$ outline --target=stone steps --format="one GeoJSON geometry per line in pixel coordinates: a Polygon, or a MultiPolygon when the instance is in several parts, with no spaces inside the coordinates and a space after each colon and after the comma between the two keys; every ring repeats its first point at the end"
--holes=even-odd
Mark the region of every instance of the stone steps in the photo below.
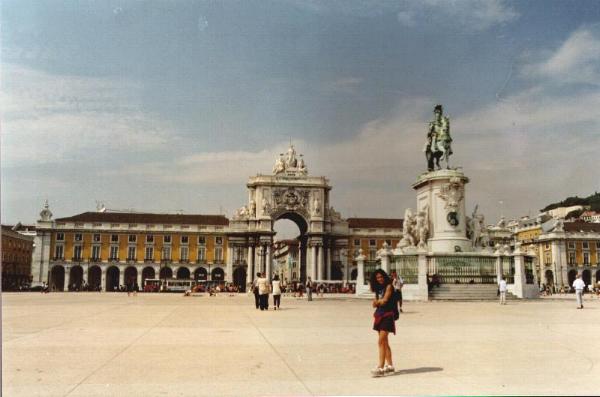
{"type": "MultiPolygon", "coordinates": [[[[492,284],[446,284],[439,287],[434,287],[430,294],[430,300],[495,300],[499,299],[497,292],[497,286],[492,284]]],[[[511,293],[507,291],[507,300],[513,300],[518,298],[511,293]]]]}

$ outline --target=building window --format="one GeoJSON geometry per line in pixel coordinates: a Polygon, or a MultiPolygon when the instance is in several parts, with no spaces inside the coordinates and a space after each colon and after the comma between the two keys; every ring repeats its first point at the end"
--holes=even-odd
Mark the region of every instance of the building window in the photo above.
{"type": "Polygon", "coordinates": [[[64,241],[65,237],[64,233],[60,232],[56,234],[56,240],[59,241],[64,241]]]}
{"type": "Polygon", "coordinates": [[[64,249],[63,245],[57,245],[55,248],[55,259],[64,259],[64,249]]]}
{"type": "Polygon", "coordinates": [[[596,244],[596,249],[599,250],[600,250],[600,241],[597,241],[596,244]]]}
{"type": "Polygon", "coordinates": [[[100,254],[101,246],[97,245],[93,245],[95,246],[92,246],[92,260],[96,261],[100,259],[100,254]]]}
{"type": "Polygon", "coordinates": [[[171,242],[171,235],[164,235],[163,238],[163,242],[166,244],[170,244],[171,242]]]}
{"type": "Polygon", "coordinates": [[[99,234],[94,234],[93,237],[93,242],[100,242],[101,240],[101,235],[99,234]]]}
{"type": "Polygon", "coordinates": [[[369,246],[376,246],[376,240],[374,239],[370,239],[369,242],[369,246]]]}
{"type": "Polygon", "coordinates": [[[76,233],[75,236],[75,241],[82,241],[82,234],[80,233],[76,233]]]}
{"type": "Polygon", "coordinates": [[[128,242],[133,243],[135,243],[137,240],[137,236],[135,235],[129,235],[128,238],[128,242]]]}
{"type": "Polygon", "coordinates": [[[571,265],[575,265],[576,263],[576,257],[575,252],[569,252],[568,255],[568,264],[571,265]]]}
{"type": "Polygon", "coordinates": [[[127,260],[132,261],[136,260],[136,247],[134,246],[130,246],[129,245],[128,250],[127,260]]]}
{"type": "Polygon", "coordinates": [[[119,235],[117,234],[112,234],[111,237],[111,242],[113,242],[118,243],[119,241],[119,235]]]}
{"type": "Polygon", "coordinates": [[[206,244],[206,240],[204,236],[199,236],[198,239],[198,244],[200,245],[204,245],[206,244]]]}
{"type": "Polygon", "coordinates": [[[117,246],[111,246],[110,249],[110,253],[109,260],[114,261],[114,260],[118,260],[118,253],[119,247],[117,246]]]}
{"type": "Polygon", "coordinates": [[[389,240],[385,240],[385,241],[387,244],[387,245],[391,247],[391,244],[392,246],[391,240],[387,239],[389,240]]]}
{"type": "Polygon", "coordinates": [[[218,245],[222,245],[223,241],[223,238],[219,236],[217,237],[215,237],[215,243],[218,245]]]}
{"type": "Polygon", "coordinates": [[[206,259],[206,248],[202,247],[201,246],[198,250],[198,260],[201,261],[205,261],[206,259]]]}
{"type": "Polygon", "coordinates": [[[163,246],[162,256],[162,260],[171,260],[171,247],[169,246],[165,246],[164,248],[163,246]]]}
{"type": "Polygon", "coordinates": [[[146,235],[146,243],[153,243],[154,241],[154,236],[152,235],[146,235]]]}
{"type": "Polygon", "coordinates": [[[183,261],[188,261],[189,258],[188,257],[189,250],[187,246],[185,247],[181,247],[180,250],[180,260],[183,261]]]}
{"type": "Polygon", "coordinates": [[[187,236],[181,236],[181,244],[188,244],[189,241],[189,237],[187,236]]]}
{"type": "Polygon", "coordinates": [[[550,249],[550,244],[549,243],[545,243],[545,248],[546,250],[550,249]]]}
{"type": "Polygon", "coordinates": [[[360,246],[360,239],[354,239],[354,246],[360,246]]]}
{"type": "Polygon", "coordinates": [[[153,251],[154,251],[153,247],[146,247],[145,252],[145,261],[149,261],[153,260],[153,251]]]}
{"type": "Polygon", "coordinates": [[[370,249],[369,252],[369,260],[376,260],[377,254],[377,250],[373,249],[370,249]]]}
{"type": "Polygon", "coordinates": [[[81,260],[82,248],[82,246],[81,245],[77,245],[75,246],[74,247],[74,255],[73,259],[76,260],[81,260]]]}
{"type": "Polygon", "coordinates": [[[584,241],[583,243],[582,241],[582,245],[583,249],[589,249],[589,243],[588,241],[584,241]]]}
{"type": "Polygon", "coordinates": [[[571,249],[575,249],[575,242],[568,242],[568,248],[571,249]]]}
{"type": "Polygon", "coordinates": [[[589,265],[590,261],[589,263],[589,253],[585,252],[583,254],[583,261],[584,265],[589,265]]]}
{"type": "Polygon", "coordinates": [[[222,261],[223,259],[223,251],[222,247],[215,247],[215,251],[214,252],[215,256],[214,257],[215,261],[222,261]]]}

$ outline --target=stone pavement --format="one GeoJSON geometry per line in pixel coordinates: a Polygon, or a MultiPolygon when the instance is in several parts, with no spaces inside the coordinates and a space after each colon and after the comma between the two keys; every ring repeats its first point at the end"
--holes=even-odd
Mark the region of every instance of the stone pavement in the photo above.
{"type": "Polygon", "coordinates": [[[178,294],[141,294],[136,297],[111,293],[2,294],[2,396],[201,396],[318,395],[381,395],[598,394],[600,390],[600,299],[588,299],[584,310],[576,310],[574,300],[515,301],[503,307],[494,302],[453,302],[405,303],[405,311],[397,325],[399,334],[390,338],[398,374],[382,378],[372,379],[369,372],[376,364],[376,334],[372,329],[372,309],[368,300],[327,297],[310,302],[284,296],[281,311],[261,312],[255,309],[251,296],[184,297],[178,294]]]}

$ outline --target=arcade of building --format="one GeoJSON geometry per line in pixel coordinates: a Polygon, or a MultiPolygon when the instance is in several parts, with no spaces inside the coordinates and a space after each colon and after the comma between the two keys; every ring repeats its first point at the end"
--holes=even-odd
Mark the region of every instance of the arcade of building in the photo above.
{"type": "Polygon", "coordinates": [[[54,290],[66,290],[71,286],[78,288],[85,283],[92,287],[110,291],[121,285],[134,282],[143,287],[145,279],[162,278],[192,279],[232,283],[244,290],[256,272],[265,272],[271,276],[274,251],[274,223],[280,219],[288,219],[296,223],[300,231],[298,255],[299,273],[287,280],[303,282],[309,277],[313,280],[332,280],[350,282],[356,279],[357,271],[354,259],[360,248],[374,261],[378,251],[386,242],[389,247],[397,244],[402,234],[402,221],[398,219],[357,218],[343,219],[330,204],[329,194],[331,187],[325,177],[310,177],[301,157],[291,145],[286,156],[277,159],[272,175],[258,175],[248,180],[248,203],[237,210],[231,219],[221,215],[198,215],[116,212],[102,209],[96,212],[87,212],[73,216],[54,219],[47,202],[36,225],[35,250],[32,263],[33,283],[49,283],[54,290]]]}

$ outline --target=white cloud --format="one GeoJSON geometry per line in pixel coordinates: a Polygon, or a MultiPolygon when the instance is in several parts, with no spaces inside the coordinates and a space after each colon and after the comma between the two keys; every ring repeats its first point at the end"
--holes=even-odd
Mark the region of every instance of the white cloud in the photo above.
{"type": "Polygon", "coordinates": [[[5,64],[2,71],[3,88],[1,96],[3,126],[2,135],[2,165],[29,164],[59,162],[76,159],[89,159],[99,153],[122,151],[134,152],[151,150],[160,147],[170,139],[167,125],[139,109],[139,96],[142,87],[127,81],[117,81],[106,78],[95,78],[72,76],[58,76],[20,66],[5,64]]]}
{"type": "Polygon", "coordinates": [[[510,22],[518,18],[519,14],[502,0],[421,0],[419,1],[409,1],[403,2],[400,10],[397,15],[398,21],[405,26],[413,26],[422,23],[430,24],[433,23],[445,26],[454,26],[470,31],[479,31],[487,29],[493,26],[510,22]]]}
{"type": "Polygon", "coordinates": [[[549,79],[554,82],[560,84],[571,83],[585,83],[589,84],[600,85],[600,29],[598,25],[590,27],[584,27],[577,30],[570,35],[560,47],[553,52],[542,57],[541,61],[528,63],[523,67],[522,72],[524,76],[537,78],[540,77],[549,79]]]}

